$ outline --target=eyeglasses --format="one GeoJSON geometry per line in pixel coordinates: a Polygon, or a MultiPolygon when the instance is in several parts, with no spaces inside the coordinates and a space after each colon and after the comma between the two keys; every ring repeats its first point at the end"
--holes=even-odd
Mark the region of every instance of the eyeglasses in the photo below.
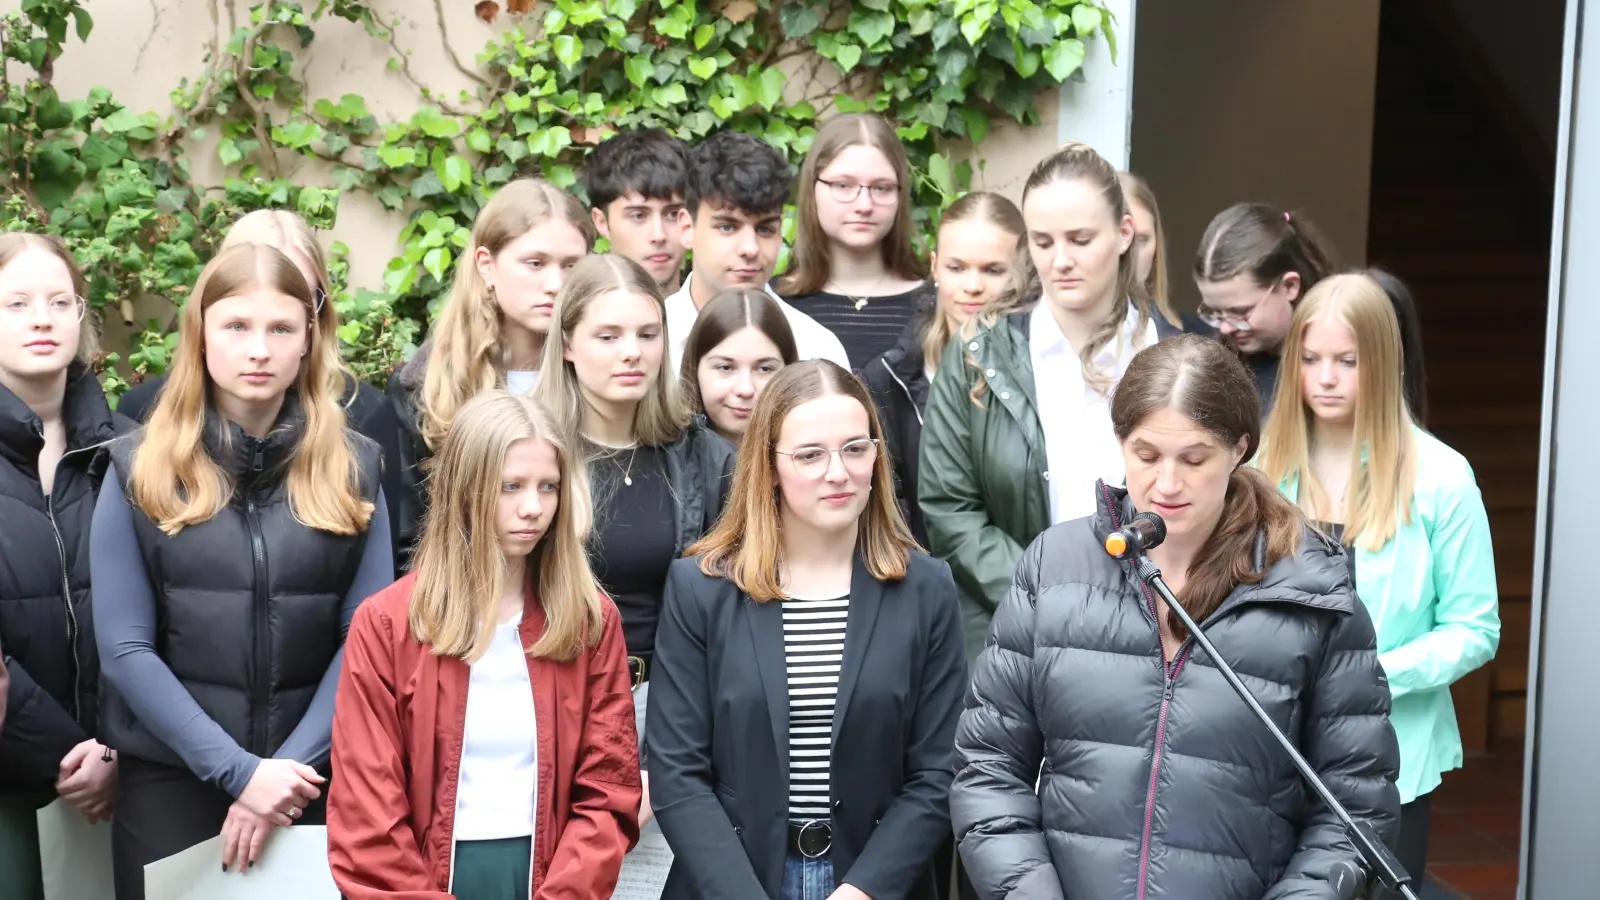
{"type": "Polygon", "coordinates": [[[891,205],[899,200],[899,185],[894,183],[875,183],[871,185],[864,185],[849,181],[831,181],[819,178],[817,182],[828,186],[834,200],[841,203],[847,203],[855,201],[863,188],[867,188],[872,203],[876,205],[891,205]]]}
{"type": "Polygon", "coordinates": [[[1225,324],[1236,332],[1249,332],[1253,330],[1250,319],[1260,306],[1277,288],[1278,282],[1274,281],[1254,304],[1241,311],[1220,311],[1201,303],[1196,316],[1209,327],[1221,329],[1225,324]]]}
{"type": "Polygon", "coordinates": [[[847,443],[836,450],[830,450],[817,446],[804,446],[791,451],[774,450],[780,454],[789,457],[795,474],[801,478],[813,480],[824,477],[829,469],[831,456],[837,455],[846,470],[858,473],[869,470],[876,459],[879,441],[875,439],[858,439],[847,443]]]}
{"type": "Polygon", "coordinates": [[[55,319],[65,319],[70,318],[81,322],[85,314],[87,303],[85,299],[71,294],[60,294],[45,298],[36,298],[23,294],[13,294],[6,297],[0,305],[0,311],[12,317],[19,318],[26,317],[42,303],[50,316],[55,319]]]}

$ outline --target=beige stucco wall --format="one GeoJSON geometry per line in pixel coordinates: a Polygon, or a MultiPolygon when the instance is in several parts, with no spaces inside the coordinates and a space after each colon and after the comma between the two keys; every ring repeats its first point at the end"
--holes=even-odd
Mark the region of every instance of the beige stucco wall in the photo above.
{"type": "MultiPolygon", "coordinates": [[[[56,67],[55,84],[64,97],[81,97],[93,86],[110,86],[118,100],[138,111],[171,112],[170,92],[184,78],[199,75],[213,30],[208,0],[102,0],[88,4],[97,24],[87,44],[73,43],[56,67]]],[[[354,25],[329,17],[317,24],[314,44],[296,55],[295,63],[314,96],[336,98],[346,93],[360,94],[380,121],[408,116],[418,104],[418,91],[399,74],[388,70],[389,48],[354,25]]],[[[496,30],[475,17],[471,1],[449,0],[437,6],[429,0],[380,0],[373,4],[385,17],[400,16],[397,41],[410,55],[410,66],[424,84],[448,97],[473,86],[447,56],[445,41],[468,67],[496,30]]],[[[980,149],[988,164],[975,178],[975,187],[1003,190],[1015,197],[1029,168],[1057,145],[1058,115],[1055,90],[1040,98],[1041,123],[1034,128],[996,127],[980,149]]],[[[384,265],[396,250],[395,238],[404,221],[358,193],[344,197],[333,236],[351,246],[352,279],[359,285],[379,288],[384,265]]],[[[303,183],[329,183],[320,163],[285,158],[292,167],[285,173],[303,183]]],[[[209,151],[195,154],[196,173],[202,181],[219,182],[222,175],[209,151]]],[[[215,0],[224,41],[230,27],[230,1],[215,0]]],[[[250,0],[231,0],[235,25],[245,20],[250,0]]],[[[18,0],[0,0],[0,8],[17,9],[18,0]]]]}

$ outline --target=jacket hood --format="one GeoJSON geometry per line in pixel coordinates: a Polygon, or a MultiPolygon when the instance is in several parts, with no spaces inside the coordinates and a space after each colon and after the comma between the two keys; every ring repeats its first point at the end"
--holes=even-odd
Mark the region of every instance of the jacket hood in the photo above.
{"type": "MultiPolygon", "coordinates": [[[[116,416],[110,409],[97,376],[87,364],[75,359],[68,367],[62,412],[69,451],[109,441],[119,433],[116,416]]],[[[0,386],[0,456],[21,467],[34,468],[43,447],[42,422],[32,409],[4,386],[0,386]]]]}
{"type": "MultiPolygon", "coordinates": [[[[1296,552],[1267,566],[1265,561],[1266,539],[1264,531],[1258,532],[1255,545],[1255,569],[1261,576],[1257,583],[1240,585],[1208,618],[1215,616],[1224,609],[1248,602],[1290,602],[1341,613],[1354,613],[1357,598],[1344,551],[1306,523],[1296,552]]],[[[1126,488],[1109,486],[1100,480],[1097,484],[1097,511],[1093,518],[1092,528],[1097,541],[1102,541],[1132,518],[1136,510],[1126,488]]]]}

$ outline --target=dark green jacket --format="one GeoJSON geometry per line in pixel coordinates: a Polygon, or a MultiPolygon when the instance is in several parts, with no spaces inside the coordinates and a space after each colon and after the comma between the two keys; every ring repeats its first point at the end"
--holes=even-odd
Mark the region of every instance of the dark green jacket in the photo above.
{"type": "Polygon", "coordinates": [[[1024,548],[1052,523],[1047,489],[1045,441],[1035,403],[1035,388],[1027,335],[1028,312],[1019,312],[971,338],[952,341],[941,360],[925,409],[918,478],[918,495],[931,552],[947,561],[962,591],[992,612],[1007,593],[1024,548]],[[976,405],[969,396],[978,373],[965,363],[969,353],[979,362],[988,387],[976,405]]]}

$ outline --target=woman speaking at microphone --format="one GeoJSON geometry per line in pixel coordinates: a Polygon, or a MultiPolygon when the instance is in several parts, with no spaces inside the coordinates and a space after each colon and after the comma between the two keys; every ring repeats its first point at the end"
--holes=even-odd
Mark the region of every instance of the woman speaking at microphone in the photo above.
{"type": "Polygon", "coordinates": [[[1141,512],[1164,519],[1167,538],[1147,554],[1216,647],[1349,811],[1392,842],[1398,822],[1398,745],[1388,719],[1390,696],[1376,655],[1374,627],[1353,589],[1341,549],[1324,538],[1261,474],[1244,466],[1258,447],[1259,401],[1250,375],[1226,348],[1201,336],[1180,336],[1137,353],[1114,394],[1110,417],[1126,463],[1127,488],[1097,485],[1096,513],[1052,527],[1032,542],[996,615],[990,645],[980,657],[957,734],[957,773],[951,795],[953,824],[966,868],[981,897],[1253,900],[1336,897],[1328,876],[1337,864],[1360,861],[1337,819],[1300,780],[1292,764],[1134,567],[1107,555],[1105,540],[1141,512]]]}

